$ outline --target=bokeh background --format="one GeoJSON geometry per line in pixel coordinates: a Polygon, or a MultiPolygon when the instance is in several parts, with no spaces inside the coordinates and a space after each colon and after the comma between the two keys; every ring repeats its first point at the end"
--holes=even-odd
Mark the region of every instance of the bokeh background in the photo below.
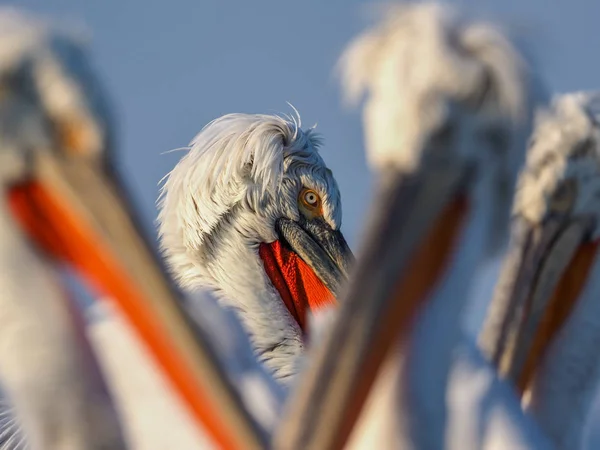
{"type": "MultiPolygon", "coordinates": [[[[351,246],[356,249],[364,216],[369,207],[371,178],[365,163],[360,118],[357,112],[343,108],[334,70],[337,59],[347,42],[370,22],[369,17],[375,2],[347,0],[237,0],[171,0],[162,2],[146,0],[21,0],[4,3],[30,10],[87,30],[91,39],[90,46],[96,66],[111,96],[119,126],[119,161],[141,209],[150,232],[154,234],[155,205],[159,181],[177,162],[183,153],[166,151],[185,146],[206,123],[223,114],[233,112],[261,113],[290,112],[289,101],[299,110],[304,126],[316,124],[326,140],[322,155],[337,177],[342,193],[344,213],[343,229],[351,246]]],[[[504,23],[533,49],[549,89],[556,92],[600,88],[600,31],[598,27],[600,0],[455,0],[458,4],[479,15],[492,16],[504,23]]],[[[485,310],[483,299],[489,298],[498,265],[498,259],[484,269],[473,295],[475,307],[466,325],[474,334],[485,310]]],[[[600,443],[600,426],[592,429],[593,441],[600,443]]]]}

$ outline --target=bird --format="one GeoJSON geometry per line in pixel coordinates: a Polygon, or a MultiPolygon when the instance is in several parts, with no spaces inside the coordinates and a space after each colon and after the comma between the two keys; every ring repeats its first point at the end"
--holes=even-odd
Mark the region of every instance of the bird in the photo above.
{"type": "MultiPolygon", "coordinates": [[[[125,448],[112,402],[92,356],[81,325],[77,322],[61,287],[56,281],[56,270],[32,243],[15,218],[11,205],[11,189],[15,184],[24,183],[32,176],[28,152],[41,151],[55,144],[46,124],[48,112],[40,109],[35,97],[22,95],[40,79],[28,80],[23,71],[52,67],[58,56],[43,48],[43,33],[38,31],[38,23],[13,11],[3,10],[0,16],[0,70],[3,82],[0,106],[0,157],[2,161],[0,207],[0,283],[2,294],[0,298],[0,380],[8,406],[3,409],[3,415],[11,414],[13,423],[3,430],[3,448],[18,448],[26,443],[33,449],[50,448],[64,449],[85,448],[125,448]]],[[[88,112],[83,106],[70,104],[66,111],[54,111],[58,126],[53,131],[59,131],[58,119],[68,126],[68,113],[80,107],[82,121],[88,112]]],[[[82,135],[83,144],[93,150],[100,131],[87,126],[88,136],[82,135]]],[[[52,79],[45,81],[73,95],[66,76],[61,87],[52,79]]],[[[56,224],[50,222],[43,225],[51,230],[56,224]]],[[[99,120],[91,125],[100,127],[104,124],[99,120]]]]}
{"type": "Polygon", "coordinates": [[[105,95],[80,38],[13,9],[3,10],[0,15],[0,78],[2,82],[0,100],[0,151],[2,184],[0,234],[0,311],[0,384],[22,431],[8,438],[3,444],[20,446],[23,438],[31,448],[125,448],[122,430],[85,332],[81,312],[64,294],[55,265],[67,263],[113,301],[138,335],[195,421],[217,445],[226,448],[240,447],[261,448],[265,437],[261,428],[247,411],[199,323],[191,323],[184,310],[180,298],[145,235],[113,159],[113,123],[105,95]]]}
{"type": "Polygon", "coordinates": [[[318,152],[323,140],[313,128],[302,130],[300,117],[296,110],[296,116],[233,113],[222,116],[207,124],[191,142],[188,151],[166,177],[161,191],[158,220],[161,250],[172,275],[185,293],[204,288],[211,290],[221,303],[236,311],[248,333],[257,356],[281,383],[290,386],[301,369],[306,342],[310,337],[307,327],[307,313],[316,314],[324,307],[335,303],[353,262],[353,255],[341,231],[342,217],[340,190],[332,173],[318,152]]]}
{"type": "MultiPolygon", "coordinates": [[[[155,450],[169,448],[184,450],[218,448],[205,430],[196,426],[190,414],[176,396],[163,375],[144,347],[143,343],[119,311],[108,301],[99,301],[89,309],[88,334],[102,370],[113,395],[115,405],[119,413],[129,448],[140,450],[155,450]]],[[[186,300],[190,316],[206,330],[215,344],[218,357],[241,397],[246,408],[265,430],[272,430],[277,421],[277,415],[285,402],[285,393],[281,386],[255,357],[246,333],[234,312],[222,308],[210,292],[196,292],[192,298],[186,300]]]]}
{"type": "MultiPolygon", "coordinates": [[[[336,321],[323,345],[310,355],[311,365],[295,392],[274,442],[282,448],[343,448],[380,367],[393,344],[400,345],[396,381],[388,389],[389,395],[398,395],[396,437],[399,448],[464,448],[465,442],[479,442],[480,428],[512,431],[514,449],[525,444],[545,448],[545,437],[520,411],[518,399],[467,346],[462,359],[457,356],[463,340],[459,321],[474,271],[482,261],[498,252],[507,235],[511,192],[524,157],[534,105],[545,100],[545,89],[518,48],[495,25],[467,18],[452,7],[437,3],[417,3],[397,6],[387,11],[382,24],[358,37],[341,58],[343,80],[350,95],[356,97],[368,91],[363,116],[367,160],[378,175],[378,185],[357,264],[336,321]],[[446,387],[457,367],[490,381],[477,401],[499,408],[509,416],[488,424],[471,409],[460,411],[446,387]],[[479,425],[456,443],[452,437],[460,418],[479,425]]],[[[468,392],[469,377],[462,377],[462,387],[468,392]]],[[[389,410],[380,411],[379,417],[385,417],[389,410]]]]}
{"type": "Polygon", "coordinates": [[[550,105],[541,108],[536,115],[536,125],[529,144],[526,163],[520,174],[514,201],[511,245],[479,339],[482,350],[497,367],[501,375],[516,385],[520,393],[529,392],[526,408],[559,449],[582,449],[585,426],[600,379],[600,360],[595,353],[600,341],[600,312],[596,298],[600,288],[596,281],[598,270],[597,254],[600,211],[600,92],[575,92],[555,96],[550,105]]]}

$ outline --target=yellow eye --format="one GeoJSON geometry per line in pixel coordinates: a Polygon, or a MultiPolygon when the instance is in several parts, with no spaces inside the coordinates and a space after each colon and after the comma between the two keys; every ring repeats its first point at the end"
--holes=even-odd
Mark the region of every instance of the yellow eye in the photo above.
{"type": "Polygon", "coordinates": [[[312,192],[313,191],[309,191],[304,194],[304,201],[309,205],[314,207],[318,205],[319,199],[316,193],[312,192]]]}
{"type": "Polygon", "coordinates": [[[303,211],[310,217],[314,217],[321,214],[321,199],[319,195],[314,190],[305,188],[300,191],[299,197],[299,203],[303,211]]]}

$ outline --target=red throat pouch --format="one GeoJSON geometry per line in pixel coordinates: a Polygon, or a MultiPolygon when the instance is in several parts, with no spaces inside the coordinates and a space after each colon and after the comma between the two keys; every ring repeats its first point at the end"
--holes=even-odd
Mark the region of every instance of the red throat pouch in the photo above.
{"type": "Polygon", "coordinates": [[[314,312],[328,305],[336,303],[336,299],[314,272],[297,254],[285,246],[280,240],[268,244],[260,243],[259,254],[264,264],[265,270],[270,280],[278,292],[289,311],[299,324],[302,330],[306,333],[306,317],[307,309],[314,312]]]}

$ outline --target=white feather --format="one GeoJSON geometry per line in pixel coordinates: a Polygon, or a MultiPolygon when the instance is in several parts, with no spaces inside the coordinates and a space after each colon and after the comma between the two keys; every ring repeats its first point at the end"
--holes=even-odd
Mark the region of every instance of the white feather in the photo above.
{"type": "MultiPolygon", "coordinates": [[[[531,139],[525,166],[519,177],[513,210],[513,213],[524,217],[533,224],[540,224],[546,216],[550,202],[557,188],[567,180],[575,180],[577,184],[577,193],[572,215],[590,215],[600,224],[600,164],[600,92],[579,92],[556,96],[549,107],[541,109],[537,112],[535,128],[531,139]]],[[[594,230],[594,238],[600,237],[600,225],[594,230]]]]}
{"type": "MultiPolygon", "coordinates": [[[[350,45],[340,60],[343,85],[349,100],[357,100],[364,93],[368,93],[363,115],[366,139],[367,155],[372,166],[377,168],[396,167],[405,171],[412,171],[419,165],[424,139],[439,130],[446,124],[458,120],[454,106],[477,113],[472,119],[484,123],[489,122],[504,129],[523,122],[528,117],[528,69],[518,52],[496,27],[488,23],[468,20],[449,7],[438,3],[408,4],[391,7],[380,25],[360,36],[350,45]]],[[[466,150],[477,151],[471,146],[454,146],[448,150],[462,151],[466,150]]],[[[517,166],[521,160],[511,162],[517,166]]]]}
{"type": "MultiPolygon", "coordinates": [[[[112,308],[108,299],[94,306],[90,313],[89,333],[104,374],[115,398],[129,446],[136,450],[158,450],[168,448],[183,450],[215,448],[210,437],[204,429],[200,428],[172,389],[143,344],[117,309],[112,308]]],[[[236,317],[231,312],[220,307],[208,292],[199,292],[186,301],[187,310],[208,335],[227,374],[243,399],[248,410],[262,427],[268,430],[272,429],[280,411],[285,397],[282,389],[257,361],[250,346],[247,336],[236,317]]]]}
{"type": "Polygon", "coordinates": [[[201,287],[213,290],[222,302],[238,311],[260,358],[273,370],[278,378],[288,378],[297,372],[297,359],[304,347],[299,326],[291,316],[266,274],[258,253],[258,244],[276,241],[275,222],[280,217],[299,220],[298,196],[302,187],[314,189],[322,198],[324,220],[335,230],[341,227],[341,200],[336,181],[318,153],[321,140],[312,129],[304,131],[299,128],[300,120],[289,120],[271,115],[228,114],[211,122],[192,141],[189,151],[166,178],[159,202],[159,229],[162,249],[172,273],[181,286],[190,291],[201,287]]]}

